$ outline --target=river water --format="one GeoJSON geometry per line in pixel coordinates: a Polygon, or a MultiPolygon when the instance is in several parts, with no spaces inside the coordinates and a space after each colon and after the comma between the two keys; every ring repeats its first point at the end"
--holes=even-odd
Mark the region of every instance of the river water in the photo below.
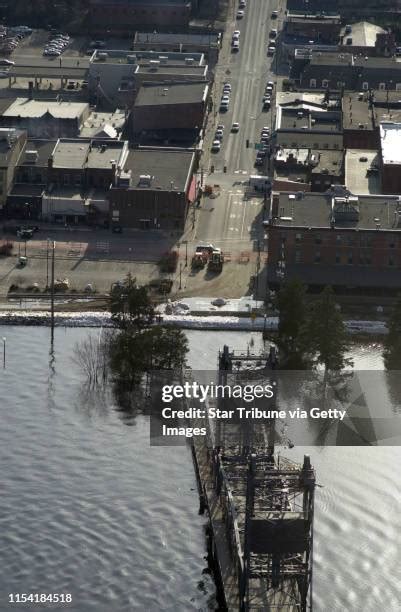
{"type": "MultiPolygon", "coordinates": [[[[0,547],[1,553],[0,612],[68,609],[74,612],[176,612],[205,611],[214,608],[214,587],[205,570],[204,518],[198,515],[198,499],[189,450],[184,447],[149,447],[148,417],[141,415],[128,415],[118,410],[111,399],[87,395],[77,365],[72,361],[74,344],[90,332],[82,329],[56,329],[53,354],[50,350],[50,330],[38,327],[3,327],[6,343],[6,369],[0,372],[0,486],[0,547]],[[72,604],[9,604],[9,593],[72,593],[72,604]]],[[[309,449],[318,477],[314,550],[314,612],[377,612],[399,612],[401,607],[399,551],[401,547],[400,447],[334,447],[309,449]]],[[[252,334],[240,332],[210,332],[188,331],[191,350],[189,360],[193,368],[215,367],[217,348],[226,343],[235,348],[245,348],[252,334]]],[[[379,345],[367,344],[353,348],[355,366],[364,369],[382,369],[379,345]]],[[[298,460],[306,450],[294,448],[286,455],[298,460]]]]}

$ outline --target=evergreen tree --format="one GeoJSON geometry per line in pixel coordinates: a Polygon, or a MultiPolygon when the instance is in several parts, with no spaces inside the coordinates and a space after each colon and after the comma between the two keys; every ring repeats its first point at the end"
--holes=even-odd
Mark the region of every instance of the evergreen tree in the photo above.
{"type": "Polygon", "coordinates": [[[277,297],[277,307],[279,312],[278,338],[277,343],[280,353],[282,366],[288,369],[301,369],[305,367],[307,363],[303,331],[306,320],[305,288],[299,280],[290,280],[280,290],[277,297]]]}
{"type": "Polygon", "coordinates": [[[387,370],[401,370],[401,295],[399,295],[392,313],[387,324],[388,330],[388,334],[384,341],[383,357],[385,366],[387,370]]]}
{"type": "Polygon", "coordinates": [[[349,347],[347,333],[342,316],[336,306],[335,297],[331,287],[326,287],[311,308],[303,331],[305,344],[308,348],[308,352],[312,355],[315,363],[323,365],[326,373],[331,372],[338,372],[344,369],[348,365],[352,365],[352,360],[344,357],[349,347]]]}
{"type": "Polygon", "coordinates": [[[111,293],[110,307],[113,321],[120,330],[111,337],[109,347],[109,358],[111,371],[118,390],[131,390],[141,383],[145,374],[159,370],[181,370],[184,365],[188,346],[185,334],[179,329],[156,325],[154,308],[148,295],[146,287],[138,287],[136,279],[128,275],[124,282],[114,286],[111,293]]]}
{"type": "Polygon", "coordinates": [[[154,319],[154,309],[148,294],[146,287],[141,287],[137,285],[135,277],[134,279],[129,273],[123,283],[119,283],[114,285],[111,292],[110,301],[111,318],[115,325],[121,329],[135,328],[140,329],[150,325],[154,319]]]}

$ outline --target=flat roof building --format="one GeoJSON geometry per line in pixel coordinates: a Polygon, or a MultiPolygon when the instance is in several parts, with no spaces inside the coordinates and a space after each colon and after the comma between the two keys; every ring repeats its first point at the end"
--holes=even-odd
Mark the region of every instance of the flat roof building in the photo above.
{"type": "Polygon", "coordinates": [[[90,112],[88,103],[78,102],[70,102],[53,100],[38,100],[27,98],[15,98],[2,112],[0,118],[0,125],[24,129],[28,132],[28,137],[35,138],[74,137],[78,135],[81,126],[88,116],[90,112]]]}
{"type": "Polygon", "coordinates": [[[91,100],[105,107],[131,107],[142,84],[150,82],[176,81],[180,82],[208,80],[208,67],[202,54],[168,52],[164,53],[144,52],[131,52],[116,50],[95,51],[90,61],[88,84],[91,100]]]}
{"type": "Polygon", "coordinates": [[[273,193],[270,215],[270,223],[267,230],[269,250],[268,263],[268,280],[271,287],[279,287],[280,281],[277,272],[285,262],[286,279],[298,278],[312,289],[322,288],[329,283],[339,292],[381,294],[387,292],[393,296],[399,289],[399,277],[401,266],[401,200],[399,196],[356,196],[340,186],[336,186],[323,193],[273,193]]]}
{"type": "Polygon", "coordinates": [[[149,147],[134,149],[130,151],[123,168],[109,194],[110,199],[111,221],[120,224],[125,227],[134,227],[144,229],[180,229],[184,226],[189,204],[196,198],[196,184],[194,173],[197,156],[194,150],[149,147]]]}
{"type": "Polygon", "coordinates": [[[132,126],[132,132],[134,140],[142,143],[156,141],[185,142],[190,145],[195,141],[204,124],[209,93],[209,85],[204,81],[199,82],[146,84],[140,88],[131,116],[132,126]]]}

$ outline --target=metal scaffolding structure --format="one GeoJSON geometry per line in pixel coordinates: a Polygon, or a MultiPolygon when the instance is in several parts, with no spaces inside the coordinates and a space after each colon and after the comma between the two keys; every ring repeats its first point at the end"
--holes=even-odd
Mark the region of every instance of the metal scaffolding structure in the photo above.
{"type": "MultiPolygon", "coordinates": [[[[307,612],[312,610],[313,521],[314,505],[315,474],[308,455],[304,456],[303,464],[297,464],[279,455],[275,446],[275,419],[260,424],[217,421],[209,422],[206,444],[194,439],[193,451],[202,503],[209,515],[212,537],[211,551],[226,609],[238,612],[307,612]]],[[[219,355],[219,383],[228,385],[232,383],[255,384],[269,375],[271,380],[277,365],[277,356],[272,348],[268,354],[229,351],[227,346],[219,355]]]]}

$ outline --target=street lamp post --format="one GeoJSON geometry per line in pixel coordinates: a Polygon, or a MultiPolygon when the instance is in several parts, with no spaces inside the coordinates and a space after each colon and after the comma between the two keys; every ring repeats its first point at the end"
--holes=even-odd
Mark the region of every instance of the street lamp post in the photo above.
{"type": "Polygon", "coordinates": [[[6,365],[6,337],[4,337],[2,338],[3,344],[3,369],[5,369],[6,365]]]}
{"type": "Polygon", "coordinates": [[[182,263],[180,263],[179,276],[179,290],[183,289],[182,288],[182,263]]]}

